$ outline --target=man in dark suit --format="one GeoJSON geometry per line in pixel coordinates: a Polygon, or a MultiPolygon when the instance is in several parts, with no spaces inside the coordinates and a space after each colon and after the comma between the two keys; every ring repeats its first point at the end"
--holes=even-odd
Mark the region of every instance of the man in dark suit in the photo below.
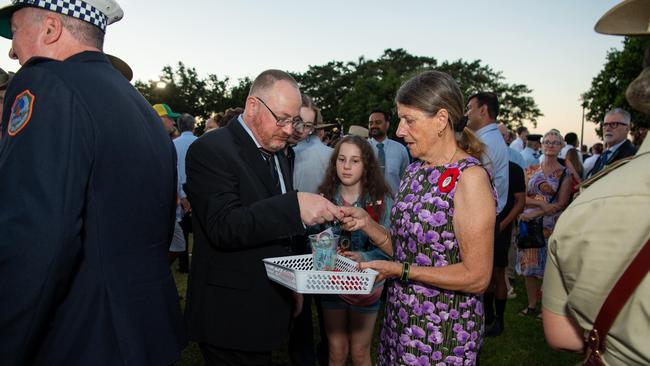
{"type": "Polygon", "coordinates": [[[121,19],[123,10],[112,0],[84,0],[82,6],[86,11],[74,11],[70,1],[18,1],[0,10],[0,36],[13,39],[13,55],[22,66],[7,89],[0,140],[0,328],[0,362],[4,365],[169,365],[178,359],[185,343],[178,294],[167,263],[167,251],[173,226],[175,202],[175,155],[173,146],[150,105],[109,62],[101,51],[106,24],[121,19]]]}
{"type": "Polygon", "coordinates": [[[632,156],[636,153],[636,149],[632,143],[627,139],[630,129],[631,117],[629,112],[620,108],[616,108],[606,114],[602,125],[603,131],[603,139],[607,148],[601,155],[596,162],[594,167],[588,175],[592,176],[600,171],[605,167],[619,160],[632,156]]]}
{"type": "Polygon", "coordinates": [[[306,225],[330,221],[342,216],[338,207],[319,195],[293,191],[286,155],[281,153],[294,129],[302,129],[304,124],[300,117],[301,96],[296,82],[290,75],[278,70],[266,70],[255,79],[246,100],[244,113],[224,127],[201,137],[189,147],[186,162],[187,178],[186,191],[193,209],[194,248],[188,286],[186,316],[191,340],[198,341],[207,365],[268,365],[271,361],[271,353],[283,343],[288,333],[293,309],[294,316],[301,307],[301,297],[268,279],[262,262],[264,258],[292,255],[293,236],[304,234],[306,225]]]}

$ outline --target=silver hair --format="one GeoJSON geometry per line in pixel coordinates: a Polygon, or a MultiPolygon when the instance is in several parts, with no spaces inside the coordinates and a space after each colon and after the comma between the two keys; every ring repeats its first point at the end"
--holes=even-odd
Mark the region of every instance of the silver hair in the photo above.
{"type": "MultiPolygon", "coordinates": [[[[103,46],[105,33],[98,27],[90,23],[64,14],[54,13],[59,16],[62,26],[67,30],[68,30],[73,37],[85,45],[93,47],[103,51],[103,46]]],[[[32,20],[36,22],[42,21],[47,14],[53,13],[48,10],[39,8],[31,8],[32,12],[32,20]]]]}
{"type": "Polygon", "coordinates": [[[616,108],[606,113],[605,117],[615,114],[617,114],[623,117],[623,122],[629,125],[630,125],[631,120],[631,116],[629,112],[621,108],[616,108]]]}
{"type": "Polygon", "coordinates": [[[195,123],[195,118],[191,115],[187,113],[183,113],[178,119],[177,123],[180,132],[191,131],[195,130],[194,129],[195,123]]]}

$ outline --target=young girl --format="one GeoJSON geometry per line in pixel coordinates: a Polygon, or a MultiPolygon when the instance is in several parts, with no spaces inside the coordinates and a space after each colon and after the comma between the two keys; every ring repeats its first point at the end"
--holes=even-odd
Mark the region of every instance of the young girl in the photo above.
{"type": "MultiPolygon", "coordinates": [[[[328,199],[340,206],[352,206],[365,209],[373,219],[388,229],[390,212],[393,201],[370,144],[359,136],[346,136],[337,143],[319,191],[328,199]]],[[[349,352],[354,366],[371,365],[370,350],[374,327],[380,305],[381,289],[377,289],[370,295],[323,295],[321,300],[324,314],[325,326],[329,344],[329,357],[330,365],[345,365],[349,352]]],[[[388,259],[392,254],[392,247],[383,243],[372,243],[362,230],[350,232],[342,232],[339,245],[345,256],[359,262],[380,259],[388,259]]]]}

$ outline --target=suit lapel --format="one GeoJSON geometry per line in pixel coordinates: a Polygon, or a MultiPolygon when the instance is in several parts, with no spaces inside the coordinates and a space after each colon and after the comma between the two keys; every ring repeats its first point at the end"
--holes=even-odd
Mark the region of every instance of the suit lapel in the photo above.
{"type": "Polygon", "coordinates": [[[633,147],[630,141],[626,139],[624,143],[620,146],[608,157],[607,161],[604,161],[602,167],[603,169],[608,165],[612,163],[622,159],[628,156],[629,156],[629,151],[634,148],[633,147]]]}
{"type": "Polygon", "coordinates": [[[251,169],[267,189],[270,195],[277,195],[278,193],[275,188],[267,164],[252,138],[241,125],[237,118],[235,118],[229,122],[226,128],[228,128],[238,142],[240,156],[245,163],[248,164],[251,169]]]}

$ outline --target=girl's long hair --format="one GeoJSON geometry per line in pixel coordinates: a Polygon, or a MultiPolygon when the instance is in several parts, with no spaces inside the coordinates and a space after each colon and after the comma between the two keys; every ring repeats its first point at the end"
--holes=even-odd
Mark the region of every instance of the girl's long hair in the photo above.
{"type": "Polygon", "coordinates": [[[338,186],[341,182],[337,174],[336,165],[342,144],[347,143],[357,146],[361,152],[361,157],[363,165],[363,171],[361,179],[361,198],[369,196],[371,201],[383,200],[385,195],[390,193],[390,189],[385,180],[380,168],[374,152],[370,144],[364,139],[358,136],[352,135],[348,135],[339,140],[335,146],[323,180],[317,191],[332,202],[336,194],[338,186]]]}

